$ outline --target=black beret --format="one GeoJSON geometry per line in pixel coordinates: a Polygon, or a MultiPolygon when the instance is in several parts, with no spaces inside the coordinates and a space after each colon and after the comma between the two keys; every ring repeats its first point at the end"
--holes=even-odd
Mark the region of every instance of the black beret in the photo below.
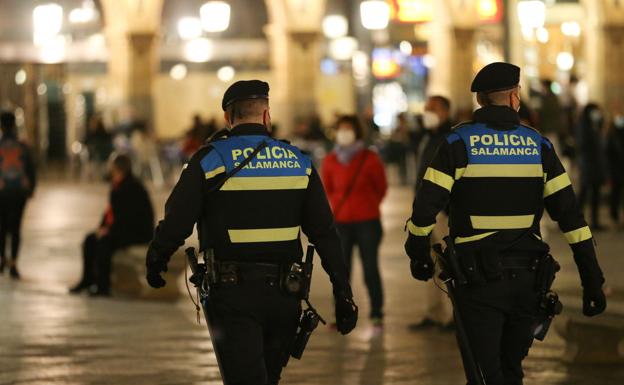
{"type": "Polygon", "coordinates": [[[263,81],[257,80],[248,80],[246,81],[238,81],[234,83],[228,88],[224,94],[222,102],[222,109],[225,111],[229,105],[240,100],[253,99],[269,99],[269,84],[263,81]]]}
{"type": "Polygon", "coordinates": [[[505,90],[518,86],[520,81],[520,69],[518,66],[508,63],[500,62],[496,62],[487,65],[478,72],[473,81],[471,87],[471,92],[492,92],[505,90]]]}

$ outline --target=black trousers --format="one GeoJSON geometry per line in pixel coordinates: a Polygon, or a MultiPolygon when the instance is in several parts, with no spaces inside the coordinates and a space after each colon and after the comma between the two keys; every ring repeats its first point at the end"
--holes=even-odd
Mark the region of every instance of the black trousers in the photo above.
{"type": "Polygon", "coordinates": [[[624,183],[624,179],[618,176],[614,176],[612,180],[612,186],[610,198],[610,215],[614,222],[619,222],[620,215],[620,211],[623,201],[624,183]]]}
{"type": "Polygon", "coordinates": [[[343,251],[349,273],[351,273],[353,248],[357,245],[362,263],[364,278],[368,293],[371,307],[370,318],[383,318],[383,289],[379,267],[378,254],[379,247],[382,237],[382,226],[380,220],[375,220],[350,223],[338,223],[337,227],[341,239],[343,251]]]}
{"type": "MultiPolygon", "coordinates": [[[[535,288],[535,273],[526,270],[506,270],[504,279],[479,286],[466,286],[457,288],[456,296],[461,316],[476,360],[481,368],[488,385],[523,385],[523,376],[522,361],[527,355],[533,340],[532,331],[536,320],[535,314],[539,304],[539,295],[535,288]]],[[[469,385],[476,384],[470,374],[466,371],[469,385]]]]}
{"type": "Polygon", "coordinates": [[[23,214],[27,198],[25,195],[2,195],[0,198],[0,257],[4,262],[7,255],[6,252],[6,241],[9,236],[11,240],[10,256],[14,262],[17,259],[21,240],[21,226],[23,214]]]}
{"type": "Polygon", "coordinates": [[[599,226],[599,218],[600,198],[601,183],[582,182],[579,195],[579,206],[584,207],[588,200],[590,201],[591,215],[591,226],[599,226]]]}
{"type": "Polygon", "coordinates": [[[222,284],[211,292],[208,302],[204,303],[211,330],[211,336],[217,357],[220,363],[221,373],[225,385],[275,385],[279,382],[282,369],[287,363],[290,345],[293,340],[298,324],[301,311],[300,301],[281,292],[277,278],[271,279],[264,277],[251,278],[243,276],[242,282],[235,284],[222,284]]]}
{"type": "Polygon", "coordinates": [[[98,239],[95,233],[89,233],[86,237],[83,243],[83,275],[81,281],[81,285],[89,286],[93,284],[97,284],[98,290],[108,292],[110,289],[110,277],[112,257],[116,249],[115,243],[110,237],[106,236],[98,239]]]}

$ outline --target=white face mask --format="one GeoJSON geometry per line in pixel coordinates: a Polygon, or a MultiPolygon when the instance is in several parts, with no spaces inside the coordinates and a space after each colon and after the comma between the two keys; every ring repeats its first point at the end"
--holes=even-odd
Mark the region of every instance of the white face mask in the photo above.
{"type": "Polygon", "coordinates": [[[616,115],[614,119],[614,123],[617,128],[624,128],[624,115],[616,115]]]}
{"type": "Polygon", "coordinates": [[[602,119],[602,114],[600,110],[596,109],[595,109],[590,112],[590,118],[593,122],[597,123],[598,122],[602,119]]]}
{"type": "Polygon", "coordinates": [[[440,124],[440,120],[438,115],[436,113],[429,111],[425,111],[422,116],[423,125],[425,129],[430,130],[437,128],[440,124]]]}
{"type": "Polygon", "coordinates": [[[336,139],[335,137],[336,143],[340,146],[348,146],[354,143],[356,139],[356,136],[354,131],[350,129],[339,129],[336,133],[336,139]]]}

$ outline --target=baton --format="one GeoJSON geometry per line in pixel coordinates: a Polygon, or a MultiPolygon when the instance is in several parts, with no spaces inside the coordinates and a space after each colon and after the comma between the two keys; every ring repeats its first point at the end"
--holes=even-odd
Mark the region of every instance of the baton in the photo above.
{"type": "Polygon", "coordinates": [[[189,265],[193,274],[192,283],[199,288],[200,301],[210,336],[211,341],[218,366],[224,384],[227,385],[223,370],[219,353],[217,349],[213,338],[215,334],[212,328],[213,318],[210,313],[208,308],[209,302],[209,290],[210,288],[208,280],[208,275],[211,272],[207,272],[205,264],[199,264],[195,249],[194,247],[188,247],[185,251],[189,265]]]}
{"type": "Polygon", "coordinates": [[[448,297],[450,298],[453,308],[458,339],[467,371],[472,375],[476,385],[487,385],[484,378],[481,368],[476,360],[470,344],[460,312],[459,306],[456,297],[456,286],[462,282],[466,282],[466,278],[461,271],[452,239],[448,236],[443,239],[447,246],[443,252],[441,244],[435,244],[433,247],[434,252],[438,255],[442,262],[442,270],[440,277],[446,285],[448,297]]]}

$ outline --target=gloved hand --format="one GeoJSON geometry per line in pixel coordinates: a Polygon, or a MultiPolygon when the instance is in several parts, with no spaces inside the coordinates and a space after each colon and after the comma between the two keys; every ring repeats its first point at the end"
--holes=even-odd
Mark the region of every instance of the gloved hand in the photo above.
{"type": "Polygon", "coordinates": [[[345,335],[352,331],[355,327],[357,323],[358,315],[358,308],[355,304],[352,298],[344,296],[336,296],[335,301],[335,307],[336,323],[337,329],[341,334],[345,335]]]}
{"type": "Polygon", "coordinates": [[[148,284],[152,287],[157,289],[165,286],[166,285],[166,281],[162,278],[161,273],[162,272],[152,271],[148,270],[146,277],[148,284]]]}
{"type": "Polygon", "coordinates": [[[434,264],[431,255],[430,244],[429,237],[417,237],[410,233],[405,244],[405,250],[410,259],[410,270],[413,277],[419,280],[426,281],[434,276],[434,264]]]}
{"type": "Polygon", "coordinates": [[[584,287],[583,294],[583,315],[590,317],[603,313],[605,311],[607,304],[605,295],[602,289],[602,285],[588,285],[584,287]]]}
{"type": "Polygon", "coordinates": [[[160,259],[150,243],[147,254],[146,259],[146,266],[147,270],[146,279],[149,285],[154,288],[160,288],[166,286],[166,281],[162,278],[161,273],[167,271],[167,264],[160,259]]]}

